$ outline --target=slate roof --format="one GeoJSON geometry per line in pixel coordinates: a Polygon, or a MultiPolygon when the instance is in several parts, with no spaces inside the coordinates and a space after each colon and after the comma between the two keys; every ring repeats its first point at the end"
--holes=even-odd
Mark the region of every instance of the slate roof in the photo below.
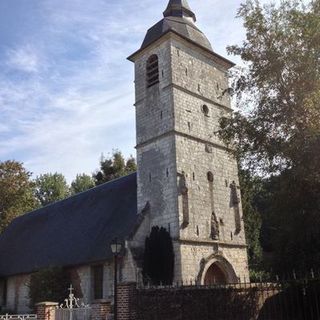
{"type": "Polygon", "coordinates": [[[123,239],[127,238],[136,225],[138,217],[137,212],[137,198],[136,173],[128,176],[115,180],[69,198],[24,215],[14,220],[0,237],[0,277],[33,272],[44,267],[81,265],[111,259],[112,255],[110,247],[111,241],[116,237],[123,239]]]}
{"type": "Polygon", "coordinates": [[[164,14],[164,17],[172,16],[185,17],[183,16],[191,18],[195,23],[196,19],[196,17],[194,13],[191,9],[189,5],[187,0],[170,0],[166,9],[163,14],[164,14]]]}
{"type": "Polygon", "coordinates": [[[163,14],[165,17],[149,29],[139,50],[132,54],[127,58],[131,61],[135,62],[135,56],[156,41],[166,34],[170,32],[174,33],[191,42],[198,45],[213,55],[216,59],[224,64],[228,69],[236,65],[234,63],[214,52],[210,42],[202,31],[195,26],[196,17],[193,11],[191,10],[187,0],[170,0],[166,9],[163,14]]]}
{"type": "Polygon", "coordinates": [[[213,51],[212,47],[209,41],[203,33],[196,27],[194,23],[183,17],[173,16],[168,16],[163,19],[149,29],[146,35],[140,50],[145,48],[158,39],[166,33],[172,31],[193,42],[211,51],[213,51]]]}
{"type": "Polygon", "coordinates": [[[194,13],[191,9],[187,1],[188,0],[170,0],[166,9],[163,14],[164,18],[148,30],[140,50],[145,48],[165,34],[170,31],[172,31],[193,42],[213,52],[213,50],[209,41],[203,33],[195,26],[194,22],[196,22],[196,17],[194,13]]]}

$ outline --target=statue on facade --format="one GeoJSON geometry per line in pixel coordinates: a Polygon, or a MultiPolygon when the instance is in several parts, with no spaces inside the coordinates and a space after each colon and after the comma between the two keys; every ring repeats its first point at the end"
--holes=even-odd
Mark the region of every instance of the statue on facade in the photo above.
{"type": "Polygon", "coordinates": [[[182,227],[184,228],[188,226],[189,224],[189,199],[188,195],[189,191],[189,185],[188,187],[187,177],[184,171],[181,172],[183,173],[178,173],[179,181],[179,192],[181,196],[182,194],[182,202],[183,218],[182,227]]]}
{"type": "Polygon", "coordinates": [[[219,222],[215,213],[216,212],[212,212],[211,221],[211,238],[214,240],[219,240],[220,233],[219,226],[219,222]]]}
{"type": "Polygon", "coordinates": [[[236,229],[235,234],[241,233],[240,232],[242,228],[241,225],[240,202],[240,197],[238,193],[238,188],[235,182],[234,180],[230,186],[231,190],[231,205],[234,209],[235,215],[235,221],[236,229]]]}

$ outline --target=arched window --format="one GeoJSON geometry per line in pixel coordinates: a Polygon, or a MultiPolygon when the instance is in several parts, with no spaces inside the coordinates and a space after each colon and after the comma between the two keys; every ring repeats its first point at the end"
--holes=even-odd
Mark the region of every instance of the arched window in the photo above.
{"type": "Polygon", "coordinates": [[[147,70],[147,86],[148,88],[158,83],[159,83],[159,67],[158,56],[156,55],[151,55],[147,61],[146,72],[147,70]]]}

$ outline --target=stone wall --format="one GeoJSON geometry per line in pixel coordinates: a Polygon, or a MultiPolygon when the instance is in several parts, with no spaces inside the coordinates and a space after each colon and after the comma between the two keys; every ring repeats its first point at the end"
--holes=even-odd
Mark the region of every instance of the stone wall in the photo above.
{"type": "MultiPolygon", "coordinates": [[[[5,306],[0,299],[0,305],[4,309],[18,313],[26,313],[30,312],[29,301],[29,289],[30,275],[11,276],[7,280],[7,302],[5,306]]],[[[82,299],[85,304],[90,304],[94,302],[93,295],[93,285],[91,267],[92,266],[88,265],[74,268],[69,270],[70,271],[72,283],[75,289],[75,293],[77,297],[82,299]]],[[[103,299],[110,299],[113,295],[113,263],[105,262],[102,263],[104,268],[103,281],[103,299]]],[[[128,257],[124,262],[122,270],[119,274],[119,280],[123,280],[130,281],[137,279],[133,276],[135,274],[132,265],[132,257],[130,265],[128,257]]],[[[1,287],[0,283],[0,298],[4,297],[3,296],[1,287]]]]}
{"type": "Polygon", "coordinates": [[[246,246],[237,246],[225,244],[213,243],[210,241],[196,242],[180,241],[179,251],[181,255],[181,265],[180,269],[182,274],[181,277],[186,283],[195,282],[204,283],[204,279],[207,269],[213,264],[217,264],[223,271],[225,273],[227,282],[232,283],[236,283],[240,280],[249,279],[249,273],[247,261],[247,250],[246,246]]]}
{"type": "Polygon", "coordinates": [[[30,312],[29,303],[29,287],[28,287],[30,280],[30,275],[21,275],[17,276],[10,277],[7,281],[7,300],[6,309],[14,312],[21,313],[26,313],[30,312]]]}
{"type": "Polygon", "coordinates": [[[174,136],[170,135],[139,148],[137,154],[137,160],[139,168],[141,168],[138,172],[138,203],[142,211],[148,202],[150,206],[150,217],[151,227],[156,225],[165,227],[170,232],[173,237],[177,237],[179,232],[178,217],[176,213],[178,204],[177,199],[176,171],[175,162],[175,143],[174,136]]]}
{"type": "MultiPolygon", "coordinates": [[[[73,275],[72,280],[75,287],[79,289],[77,293],[79,297],[83,299],[84,303],[90,304],[94,301],[93,294],[93,278],[92,269],[90,265],[86,265],[88,266],[83,266],[72,269],[71,274],[73,275]]],[[[103,299],[109,299],[113,294],[113,263],[109,263],[105,262],[106,263],[102,263],[104,271],[103,276],[103,299]]]]}
{"type": "Polygon", "coordinates": [[[172,89],[169,87],[172,78],[171,71],[171,51],[169,42],[163,42],[155,46],[151,46],[149,51],[139,57],[135,63],[136,113],[137,150],[138,180],[138,210],[140,214],[148,202],[150,207],[150,228],[155,225],[162,226],[169,230],[172,236],[177,237],[179,232],[177,212],[177,191],[176,178],[175,143],[174,135],[172,131],[174,124],[174,115],[172,89]],[[149,57],[155,53],[159,58],[159,73],[160,83],[148,89],[146,83],[146,64],[149,57]]]}

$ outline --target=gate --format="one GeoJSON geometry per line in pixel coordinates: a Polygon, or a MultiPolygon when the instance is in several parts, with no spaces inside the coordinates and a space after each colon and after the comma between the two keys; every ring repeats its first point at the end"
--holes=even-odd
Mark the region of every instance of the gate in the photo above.
{"type": "Polygon", "coordinates": [[[72,309],[64,308],[58,308],[56,311],[56,320],[90,320],[91,318],[91,311],[90,307],[81,307],[72,309]]]}
{"type": "Polygon", "coordinates": [[[72,284],[69,289],[69,295],[67,299],[65,299],[64,303],[57,307],[56,311],[55,312],[55,320],[91,320],[91,307],[88,305],[86,305],[82,302],[80,302],[80,299],[75,297],[73,293],[74,288],[73,290],[72,284]]]}

